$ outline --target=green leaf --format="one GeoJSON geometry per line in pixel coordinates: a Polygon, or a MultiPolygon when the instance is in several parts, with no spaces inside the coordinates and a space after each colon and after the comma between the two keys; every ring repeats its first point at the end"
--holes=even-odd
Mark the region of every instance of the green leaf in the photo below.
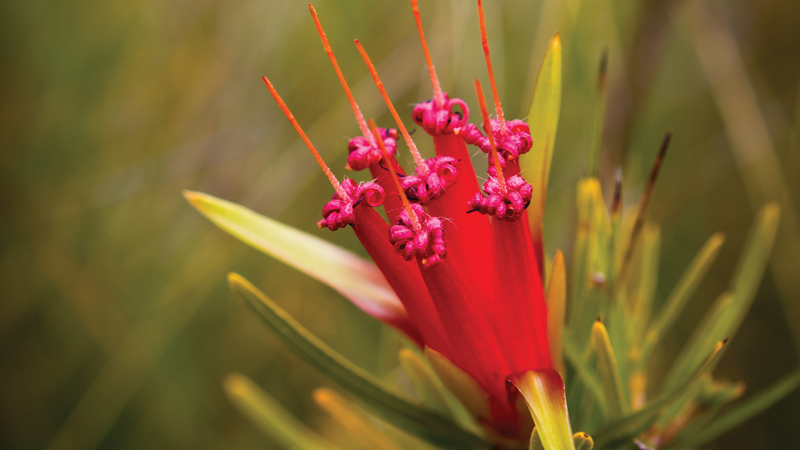
{"type": "Polygon", "coordinates": [[[598,177],[599,173],[599,163],[602,146],[602,140],[606,102],[607,59],[609,54],[606,48],[602,54],[599,65],[596,96],[594,104],[590,150],[588,166],[588,175],[594,177],[598,177]]]}
{"type": "Polygon", "coordinates": [[[404,347],[400,352],[400,362],[401,366],[408,376],[424,403],[443,415],[451,417],[460,425],[467,430],[480,433],[480,429],[473,417],[467,410],[447,389],[433,370],[417,352],[404,347]]]}
{"type": "Polygon", "coordinates": [[[569,418],[563,380],[556,371],[548,369],[540,371],[528,371],[519,376],[513,377],[511,381],[523,396],[534,420],[538,436],[546,450],[575,450],[569,418]]]}
{"type": "Polygon", "coordinates": [[[311,235],[256,213],[242,206],[202,193],[185,191],[184,196],[197,210],[222,229],[249,245],[309,275],[334,289],[350,300],[366,313],[378,319],[391,323],[406,321],[406,313],[398,298],[374,264],[342,248],[311,235]]]}
{"type": "Polygon", "coordinates": [[[310,333],[261,292],[238,274],[232,273],[228,276],[231,289],[245,301],[263,321],[291,351],[318,369],[324,374],[360,400],[382,419],[433,444],[452,449],[486,449],[486,444],[482,439],[460,428],[450,420],[430,410],[417,406],[389,391],[376,378],[343,357],[310,333]]]}
{"type": "MultiPolygon", "coordinates": [[[[608,405],[602,388],[599,381],[594,377],[594,371],[589,369],[589,363],[570,345],[565,345],[565,356],[575,371],[575,373],[582,384],[587,388],[599,405],[604,415],[608,415],[608,405]]],[[[570,389],[573,388],[571,383],[570,389]]]]}
{"type": "Polygon", "coordinates": [[[402,447],[391,439],[384,431],[379,428],[371,418],[334,391],[326,388],[319,388],[313,392],[314,401],[340,424],[364,448],[380,450],[402,450],[402,447]]]}
{"type": "Polygon", "coordinates": [[[631,307],[631,312],[630,316],[634,318],[634,322],[626,324],[627,328],[634,333],[628,339],[638,347],[651,316],[653,299],[656,291],[660,248],[660,230],[657,225],[646,223],[643,228],[639,250],[639,262],[636,272],[636,276],[631,276],[628,282],[635,286],[628,301],[631,307]]]}
{"type": "Polygon", "coordinates": [[[608,419],[614,419],[628,412],[628,404],[625,398],[625,393],[623,389],[622,382],[619,372],[615,355],[607,332],[604,325],[600,321],[596,321],[592,330],[592,344],[597,355],[598,367],[605,398],[608,406],[608,419]]]}
{"type": "Polygon", "coordinates": [[[692,296],[718,254],[725,239],[723,234],[717,233],[708,240],[691,263],[666,301],[664,306],[648,329],[642,349],[642,360],[647,362],[655,347],[679,316],[687,302],[692,296]]]}
{"type": "Polygon", "coordinates": [[[264,392],[248,378],[239,374],[230,374],[223,383],[228,396],[238,409],[269,436],[284,447],[293,449],[314,450],[335,450],[336,446],[327,442],[295,418],[278,403],[264,392]]]}
{"type": "Polygon", "coordinates": [[[528,212],[533,233],[534,239],[541,241],[542,221],[550,168],[560,114],[562,82],[562,49],[559,35],[555,34],[549,44],[537,78],[536,84],[527,122],[530,128],[532,140],[532,149],[527,155],[521,159],[522,170],[526,175],[533,188],[533,196],[528,212]]]}
{"type": "Polygon", "coordinates": [[[751,233],[748,244],[741,258],[732,283],[730,296],[721,296],[714,305],[677,359],[669,373],[664,384],[667,389],[678,384],[687,373],[689,368],[697,364],[702,358],[702,349],[709,348],[716,341],[733,337],[744,319],[755,297],[755,293],[768,261],[779,222],[780,213],[777,204],[771,202],[760,211],[755,228],[751,233]]]}
{"type": "Polygon", "coordinates": [[[612,448],[616,445],[620,445],[631,440],[644,430],[654,423],[662,411],[676,401],[697,381],[707,372],[723,348],[725,342],[718,342],[709,356],[679,386],[672,390],[661,394],[643,408],[619,419],[610,422],[605,425],[597,432],[593,433],[596,447],[601,448],[612,448]]]}
{"type": "Polygon", "coordinates": [[[783,378],[770,387],[716,418],[694,434],[690,434],[685,438],[681,438],[680,443],[693,446],[701,445],[711,441],[721,435],[745,422],[754,416],[764,411],[789,394],[800,386],[800,368],[783,378]]]}
{"type": "Polygon", "coordinates": [[[445,356],[426,346],[424,350],[426,357],[430,363],[432,368],[439,378],[450,391],[473,416],[479,420],[489,421],[491,418],[491,407],[488,396],[472,377],[471,377],[454,364],[445,356]]]}
{"type": "Polygon", "coordinates": [[[566,271],[564,259],[562,252],[558,250],[554,259],[550,273],[551,275],[547,287],[548,340],[555,369],[561,374],[565,373],[562,344],[565,324],[566,302],[566,271]]]}

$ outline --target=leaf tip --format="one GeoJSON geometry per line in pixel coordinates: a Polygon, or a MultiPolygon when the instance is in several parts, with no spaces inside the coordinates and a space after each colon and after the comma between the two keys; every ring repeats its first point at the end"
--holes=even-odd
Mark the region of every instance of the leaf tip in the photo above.
{"type": "Polygon", "coordinates": [[[245,278],[238,274],[234,272],[227,272],[227,278],[229,285],[232,289],[241,286],[249,286],[250,284],[245,278]]]}
{"type": "Polygon", "coordinates": [[[231,373],[224,378],[223,385],[224,389],[229,396],[238,397],[242,397],[247,390],[248,383],[248,379],[241,374],[237,373],[231,373]]]}
{"type": "Polygon", "coordinates": [[[558,31],[557,30],[554,34],[553,38],[551,40],[551,46],[554,48],[559,48],[561,47],[561,43],[560,36],[558,31]]]}
{"type": "Polygon", "coordinates": [[[182,194],[187,201],[196,206],[203,198],[204,194],[186,189],[182,190],[182,194]]]}

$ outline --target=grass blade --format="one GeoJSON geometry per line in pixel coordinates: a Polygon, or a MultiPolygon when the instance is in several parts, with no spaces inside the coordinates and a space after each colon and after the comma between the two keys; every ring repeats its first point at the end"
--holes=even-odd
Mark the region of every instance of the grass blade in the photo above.
{"type": "Polygon", "coordinates": [[[599,63],[597,85],[596,98],[594,104],[594,111],[592,125],[592,129],[590,150],[588,166],[588,175],[591,177],[599,177],[599,164],[602,147],[603,128],[606,103],[606,88],[608,57],[608,50],[604,49],[599,63]]]}
{"type": "Polygon", "coordinates": [[[434,371],[419,354],[407,348],[400,350],[400,362],[401,366],[408,376],[412,384],[424,403],[443,415],[451,417],[464,428],[471,431],[479,431],[479,427],[472,416],[461,403],[459,403],[447,389],[434,371]]]}
{"type": "Polygon", "coordinates": [[[258,214],[242,206],[202,193],[185,191],[184,196],[197,210],[222,229],[249,245],[303,272],[336,290],[368,314],[387,323],[396,324],[407,320],[405,311],[398,298],[375,265],[347,250],[274,220],[258,214]]]}
{"type": "Polygon", "coordinates": [[[697,381],[706,373],[721,351],[726,342],[722,341],[717,343],[712,352],[693,372],[690,376],[684,379],[682,383],[673,390],[663,393],[643,408],[615,421],[610,422],[597,432],[593,433],[595,444],[598,448],[611,448],[628,442],[655,422],[662,411],[678,399],[697,381]]]}
{"type": "Polygon", "coordinates": [[[277,402],[269,396],[247,377],[239,374],[230,374],[223,383],[228,396],[238,409],[269,436],[284,447],[311,450],[335,450],[337,447],[323,439],[295,418],[277,402]]]}
{"type": "Polygon", "coordinates": [[[373,376],[347,360],[310,333],[273,302],[246,280],[237,274],[231,273],[228,278],[231,289],[247,303],[263,321],[291,351],[318,369],[328,377],[360,400],[379,417],[396,426],[429,442],[444,448],[473,449],[486,449],[485,444],[481,438],[463,430],[451,421],[430,410],[419,407],[389,391],[373,376]]]}
{"type": "Polygon", "coordinates": [[[598,319],[593,327],[592,332],[592,344],[597,356],[598,368],[605,397],[608,407],[608,418],[612,420],[624,415],[628,412],[628,403],[625,398],[625,394],[617,365],[617,361],[606,330],[604,325],[598,319]]]}
{"type": "Polygon", "coordinates": [[[371,418],[334,391],[326,388],[319,388],[313,392],[314,401],[348,432],[363,448],[381,450],[403,450],[400,446],[396,443],[382,430],[376,424],[371,418]]]}
{"type": "MultiPolygon", "coordinates": [[[[533,197],[528,211],[534,242],[538,244],[538,249],[541,253],[543,216],[550,168],[560,114],[562,83],[562,48],[559,35],[555,34],[549,44],[542,65],[538,74],[533,97],[527,121],[530,128],[532,140],[532,148],[527,157],[521,158],[521,166],[533,188],[533,197]]],[[[542,254],[537,255],[538,261],[543,261],[542,254]]]]}
{"type": "Polygon", "coordinates": [[[554,367],[559,373],[564,374],[565,369],[562,344],[565,324],[566,302],[566,271],[564,259],[562,252],[558,250],[552,264],[551,274],[547,289],[548,336],[550,347],[550,352],[554,363],[554,367]]]}
{"type": "Polygon", "coordinates": [[[656,345],[679,316],[687,302],[696,290],[699,284],[716,258],[725,239],[723,234],[717,233],[708,240],[689,266],[667,300],[664,306],[648,329],[642,349],[642,360],[647,362],[656,345]]]}
{"type": "Polygon", "coordinates": [[[681,378],[685,376],[689,367],[695,366],[702,357],[702,348],[708,348],[716,341],[734,336],[745,317],[754,299],[756,290],[760,282],[772,248],[779,221],[780,213],[777,204],[771,202],[760,211],[755,228],[751,233],[748,244],[741,258],[732,283],[730,295],[721,297],[707,315],[702,324],[692,336],[684,351],[678,357],[665,382],[667,389],[679,383],[681,378]]]}
{"type": "Polygon", "coordinates": [[[685,439],[681,439],[681,443],[693,446],[702,445],[740,425],[749,419],[767,409],[789,394],[800,386],[800,369],[786,376],[767,389],[757,394],[743,403],[724,413],[712,421],[696,434],[685,439]]]}

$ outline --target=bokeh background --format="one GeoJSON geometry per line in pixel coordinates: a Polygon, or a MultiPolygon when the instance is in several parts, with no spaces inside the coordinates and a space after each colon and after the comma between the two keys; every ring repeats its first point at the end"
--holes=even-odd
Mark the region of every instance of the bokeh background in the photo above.
{"type": "MultiPolygon", "coordinates": [[[[232,269],[248,277],[316,334],[367,370],[386,377],[396,365],[397,337],[325,287],[230,238],[193,211],[180,195],[186,187],[226,198],[359,251],[350,233],[319,232],[314,223],[332,190],[260,82],[261,74],[269,76],[339,177],[344,174],[347,138],[358,131],[302,0],[163,0],[54,2],[31,0],[0,2],[0,243],[0,447],[8,449],[273,448],[271,443],[233,409],[222,392],[221,379],[234,370],[250,376],[304,422],[326,426],[308,393],[327,381],[277,343],[226,289],[225,272],[232,269]]],[[[624,170],[626,204],[635,205],[664,132],[674,131],[673,145],[653,197],[649,218],[660,223],[663,241],[657,301],[662,301],[694,253],[713,232],[723,231],[728,239],[721,254],[659,358],[666,365],[716,296],[727,286],[755,211],[768,200],[778,200],[784,213],[775,251],[749,317],[716,371],[716,376],[745,381],[752,393],[797,366],[800,346],[800,155],[800,3],[792,1],[630,0],[486,0],[487,23],[506,116],[525,116],[537,70],[550,36],[559,30],[565,50],[564,96],[546,216],[547,250],[569,249],[574,227],[574,186],[586,169],[598,62],[604,48],[610,56],[602,176],[607,187],[617,166],[624,170]]],[[[315,3],[342,66],[365,113],[386,124],[389,118],[351,41],[362,39],[400,110],[409,118],[411,104],[431,96],[409,2],[390,0],[320,0],[315,3]]],[[[474,105],[473,79],[486,79],[473,0],[421,0],[423,19],[444,88],[474,105]]],[[[796,393],[707,448],[799,448],[800,394],[796,393]]]]}

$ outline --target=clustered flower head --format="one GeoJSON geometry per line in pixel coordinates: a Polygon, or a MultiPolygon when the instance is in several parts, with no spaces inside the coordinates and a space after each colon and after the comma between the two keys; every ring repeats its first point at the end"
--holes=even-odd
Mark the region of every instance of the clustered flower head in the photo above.
{"type": "MultiPolygon", "coordinates": [[[[474,83],[480,120],[470,120],[468,103],[442,91],[424,36],[417,0],[410,0],[434,93],[407,115],[432,138],[437,156],[423,159],[361,42],[354,41],[395,123],[379,129],[372,119],[365,119],[344,78],[313,6],[308,7],[326,51],[352,108],[360,133],[348,142],[347,170],[369,170],[370,182],[338,181],[266,76],[266,86],[334,187],[334,195],[324,206],[318,228],[352,230],[374,262],[228,201],[189,191],[185,197],[208,218],[234,236],[331,286],[368,314],[399,330],[425,354],[404,347],[399,360],[423,403],[418,404],[386,389],[383,382],[339,356],[238,274],[228,274],[231,287],[294,353],[309,362],[365,405],[374,416],[439,448],[583,450],[614,448],[695,448],[703,445],[800,385],[800,369],[753,399],[721,414],[721,407],[742,395],[742,386],[713,378],[711,372],[726,340],[737,331],[753,299],[781,218],[777,204],[767,204],[762,210],[729,290],[718,298],[659,384],[646,376],[656,348],[678,318],[725,240],[718,232],[707,241],[658,312],[654,314],[660,236],[657,225],[647,222],[645,213],[670,140],[668,132],[654,161],[630,228],[623,218],[621,172],[617,172],[611,208],[605,204],[597,165],[601,140],[596,134],[589,161],[589,176],[580,179],[576,189],[577,225],[569,271],[559,251],[545,270],[542,222],[548,176],[561,101],[561,44],[557,33],[549,45],[538,76],[528,121],[506,120],[494,78],[481,0],[477,0],[482,44],[494,105],[492,118],[479,80],[474,83]],[[470,154],[473,145],[486,155],[485,175],[478,175],[470,154]],[[592,433],[572,433],[564,377],[567,381],[576,425],[592,433]],[[396,156],[408,151],[414,166],[403,168],[396,156]],[[443,386],[462,403],[452,403],[443,386]]],[[[281,416],[265,396],[237,376],[227,381],[228,394],[263,426],[265,418],[281,416]]],[[[359,446],[377,449],[365,429],[394,441],[356,408],[336,420],[358,430],[359,446]]],[[[270,421],[270,427],[297,448],[319,447],[314,432],[289,433],[270,421]]],[[[324,388],[315,392],[314,400],[336,417],[351,407],[324,388]]],[[[605,58],[600,63],[597,111],[604,109],[605,58]]],[[[602,114],[594,125],[601,131],[602,114]]]]}
{"type": "Polygon", "coordinates": [[[308,5],[324,46],[353,109],[361,134],[349,140],[348,170],[368,170],[375,181],[359,184],[349,179],[338,183],[267,78],[263,78],[273,96],[311,149],[337,191],[323,209],[319,227],[334,230],[350,226],[398,296],[408,314],[408,323],[394,324],[423,348],[443,356],[477,383],[489,405],[488,413],[478,419],[489,432],[502,439],[527,439],[532,424],[526,414],[519,414],[516,392],[508,387],[508,380],[517,373],[553,369],[548,340],[542,261],[540,236],[533,236],[526,212],[534,191],[520,173],[519,156],[532,150],[531,132],[524,120],[505,120],[494,80],[481,1],[478,5],[481,32],[497,117],[491,120],[480,84],[476,79],[476,90],[482,115],[480,126],[468,122],[470,110],[466,102],[442,91],[425,41],[417,1],[411,1],[433,87],[433,98],[416,105],[410,118],[433,138],[437,156],[424,160],[391,101],[376,70],[360,41],[355,42],[395,122],[396,128],[377,128],[371,120],[365,120],[340,70],[313,6],[308,5]],[[468,145],[473,145],[488,154],[487,181],[480,188],[468,145]],[[401,135],[416,165],[413,172],[405,172],[395,157],[401,135]],[[389,223],[374,210],[382,204],[389,223]]]}

